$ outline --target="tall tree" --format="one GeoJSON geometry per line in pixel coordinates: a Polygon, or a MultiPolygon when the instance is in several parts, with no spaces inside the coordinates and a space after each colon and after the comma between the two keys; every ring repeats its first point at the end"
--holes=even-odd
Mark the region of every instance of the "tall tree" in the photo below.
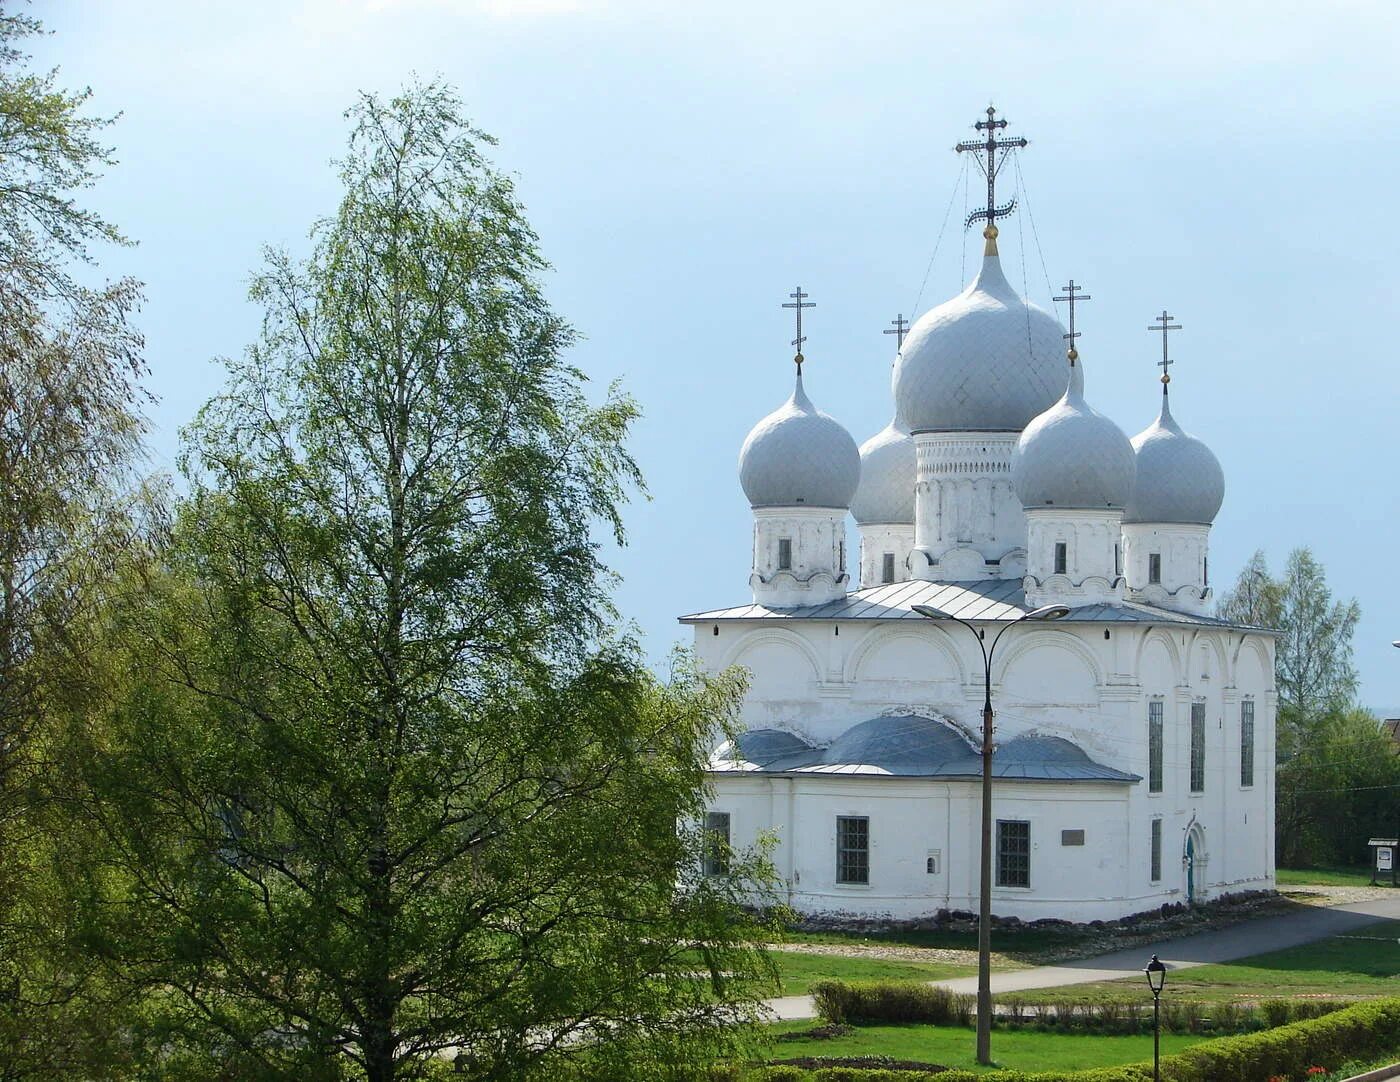
{"type": "Polygon", "coordinates": [[[89,642],[83,635],[121,554],[141,521],[137,468],[143,429],[142,339],[130,320],[140,301],[140,287],[129,279],[99,287],[80,287],[72,277],[73,264],[88,261],[90,241],[123,241],[116,229],[75,200],[111,157],[95,137],[109,121],[84,114],[89,94],[57,88],[56,73],[29,72],[21,43],[41,29],[36,20],[0,6],[0,1077],[7,1080],[62,1072],[83,1056],[83,1046],[111,1027],[82,1008],[86,971],[63,950],[66,925],[49,867],[63,847],[42,798],[65,773],[51,758],[55,710],[91,692],[89,642]]]}
{"type": "Polygon", "coordinates": [[[680,1077],[737,1038],[767,972],[758,925],[734,904],[763,879],[761,863],[735,854],[727,876],[699,876],[700,841],[683,824],[702,816],[704,758],[717,725],[734,716],[741,685],[679,667],[666,684],[651,678],[634,646],[608,632],[615,619],[591,529],[602,523],[622,539],[619,503],[639,476],[622,443],[636,407],[615,391],[592,407],[562,355],[573,336],[540,295],[538,246],[508,181],[481,156],[488,138],[468,124],[449,90],[427,84],[387,101],[364,95],[354,109],[339,212],[316,228],[314,252],[305,264],[273,252],[252,293],[265,310],[263,333],[186,435],[190,496],[180,511],[166,569],[113,626],[127,650],[122,705],[85,746],[91,820],[107,857],[84,884],[95,947],[127,980],[151,989],[162,1063],[211,1053],[238,1077],[389,1079],[420,1076],[451,1051],[469,1078],[522,1078],[583,1065],[600,1077],[680,1077]]]}
{"type": "Polygon", "coordinates": [[[1217,609],[1222,618],[1277,629],[1275,668],[1279,700],[1276,747],[1277,761],[1276,856],[1281,863],[1296,865],[1335,854],[1356,852],[1342,842],[1337,808],[1347,802],[1347,793],[1368,791],[1376,772],[1393,764],[1368,762],[1366,758],[1385,746],[1371,715],[1352,710],[1357,684],[1352,658],[1352,639],[1360,613],[1358,602],[1334,600],[1321,565],[1306,547],[1291,552],[1282,577],[1273,578],[1261,552],[1255,553],[1217,609]],[[1350,739],[1367,727],[1373,728],[1364,748],[1350,739]]]}

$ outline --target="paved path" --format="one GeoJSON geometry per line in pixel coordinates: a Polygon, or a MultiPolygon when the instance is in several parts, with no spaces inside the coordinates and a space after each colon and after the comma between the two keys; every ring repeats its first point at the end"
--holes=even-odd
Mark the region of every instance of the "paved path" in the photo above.
{"type": "MultiPolygon", "coordinates": [[[[1147,960],[1155,953],[1173,970],[1230,961],[1252,955],[1292,947],[1337,935],[1383,919],[1400,919],[1400,898],[1381,898],[1331,907],[1319,906],[1281,916],[1260,918],[1228,927],[1061,964],[1006,971],[992,970],[991,981],[992,994],[1087,983],[1140,975],[1147,960]]],[[[778,1020],[798,1020],[816,1017],[811,996],[791,996],[767,1000],[768,1011],[778,1020]]],[[[973,976],[928,982],[961,993],[976,993],[977,978],[973,976]]]]}

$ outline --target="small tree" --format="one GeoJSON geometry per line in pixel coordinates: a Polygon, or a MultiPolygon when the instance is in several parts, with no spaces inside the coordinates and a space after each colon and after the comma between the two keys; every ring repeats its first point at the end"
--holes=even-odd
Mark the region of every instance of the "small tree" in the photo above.
{"type": "Polygon", "coordinates": [[[701,818],[706,751],[739,702],[740,683],[678,667],[666,684],[651,678],[633,645],[616,635],[591,527],[604,522],[621,538],[619,502],[638,472],[621,444],[636,409],[616,392],[592,408],[561,354],[573,336],[539,295],[537,246],[506,178],[488,167],[453,95],[433,84],[385,101],[366,95],[355,108],[340,211],[320,226],[307,264],[274,253],[252,291],[266,311],[263,334],[186,435],[191,495],[180,512],[166,568],[113,625],[125,652],[119,709],[80,745],[104,864],[91,868],[81,888],[97,948],[126,980],[152,990],[149,1052],[168,1069],[213,1060],[238,1077],[390,1079],[423,1075],[445,1055],[473,1078],[520,1078],[580,1067],[602,1077],[681,1077],[733,1043],[767,974],[758,925],[734,904],[763,874],[757,862],[735,857],[729,877],[699,877],[700,839],[676,825],[701,818]]]}

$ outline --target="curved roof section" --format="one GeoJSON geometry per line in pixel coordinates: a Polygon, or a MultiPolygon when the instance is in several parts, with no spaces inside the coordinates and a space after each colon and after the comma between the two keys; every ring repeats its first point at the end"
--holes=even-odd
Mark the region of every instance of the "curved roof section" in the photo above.
{"type": "Polygon", "coordinates": [[[1184,431],[1171,414],[1165,385],[1158,419],[1131,440],[1136,457],[1136,480],[1123,517],[1124,523],[1211,524],[1223,503],[1225,488],[1224,475],[1218,459],[1204,442],[1184,431]]]}
{"type": "Polygon", "coordinates": [[[861,466],[859,483],[850,508],[857,524],[914,524],[917,466],[915,441],[896,419],[860,447],[861,466]]]}
{"type": "Polygon", "coordinates": [[[740,483],[752,507],[807,507],[848,509],[859,482],[861,463],[859,452],[852,436],[833,417],[817,409],[805,393],[799,367],[793,393],[781,407],[758,422],[750,432],[739,454],[740,483]]]}
{"type": "MultiPolygon", "coordinates": [[[[876,717],[851,727],[826,748],[811,747],[793,734],[768,729],[751,731],[738,739],[738,748],[717,756],[710,769],[718,771],[747,771],[960,779],[975,780],[981,777],[981,757],[965,733],[946,721],[915,715],[876,717]]],[[[1142,778],[1093,761],[1081,748],[1065,738],[1028,733],[1013,739],[993,751],[993,776],[1010,780],[1136,782],[1142,778]]]]}
{"type": "Polygon", "coordinates": [[[898,413],[914,433],[930,431],[1018,431],[1055,402],[1064,386],[1062,329],[1054,316],[1020,298],[1005,277],[995,251],[986,253],[979,276],[960,295],[930,310],[913,324],[896,362],[892,383],[898,413]]]}

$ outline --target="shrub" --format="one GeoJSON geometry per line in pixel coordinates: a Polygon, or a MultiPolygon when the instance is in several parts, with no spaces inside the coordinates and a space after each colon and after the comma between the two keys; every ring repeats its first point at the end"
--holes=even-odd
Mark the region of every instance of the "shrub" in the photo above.
{"type": "Polygon", "coordinates": [[[1214,1009],[1213,1018],[1217,1030],[1223,1034],[1233,1034],[1239,1032],[1242,1028],[1242,1012],[1240,1006],[1232,1001],[1226,1001],[1216,1005],[1214,1009]]]}
{"type": "Polygon", "coordinates": [[[1280,999],[1264,1000],[1260,1005],[1260,1010],[1263,1015],[1266,1025],[1271,1028],[1281,1026],[1288,1023],[1292,1010],[1292,1006],[1288,1000],[1280,999]]]}
{"type": "Polygon", "coordinates": [[[817,982],[812,989],[816,1009],[821,1018],[831,1023],[921,1022],[931,1024],[953,1024],[961,1008],[955,1009],[955,995],[945,988],[913,982],[847,982],[829,980],[817,982]]]}

